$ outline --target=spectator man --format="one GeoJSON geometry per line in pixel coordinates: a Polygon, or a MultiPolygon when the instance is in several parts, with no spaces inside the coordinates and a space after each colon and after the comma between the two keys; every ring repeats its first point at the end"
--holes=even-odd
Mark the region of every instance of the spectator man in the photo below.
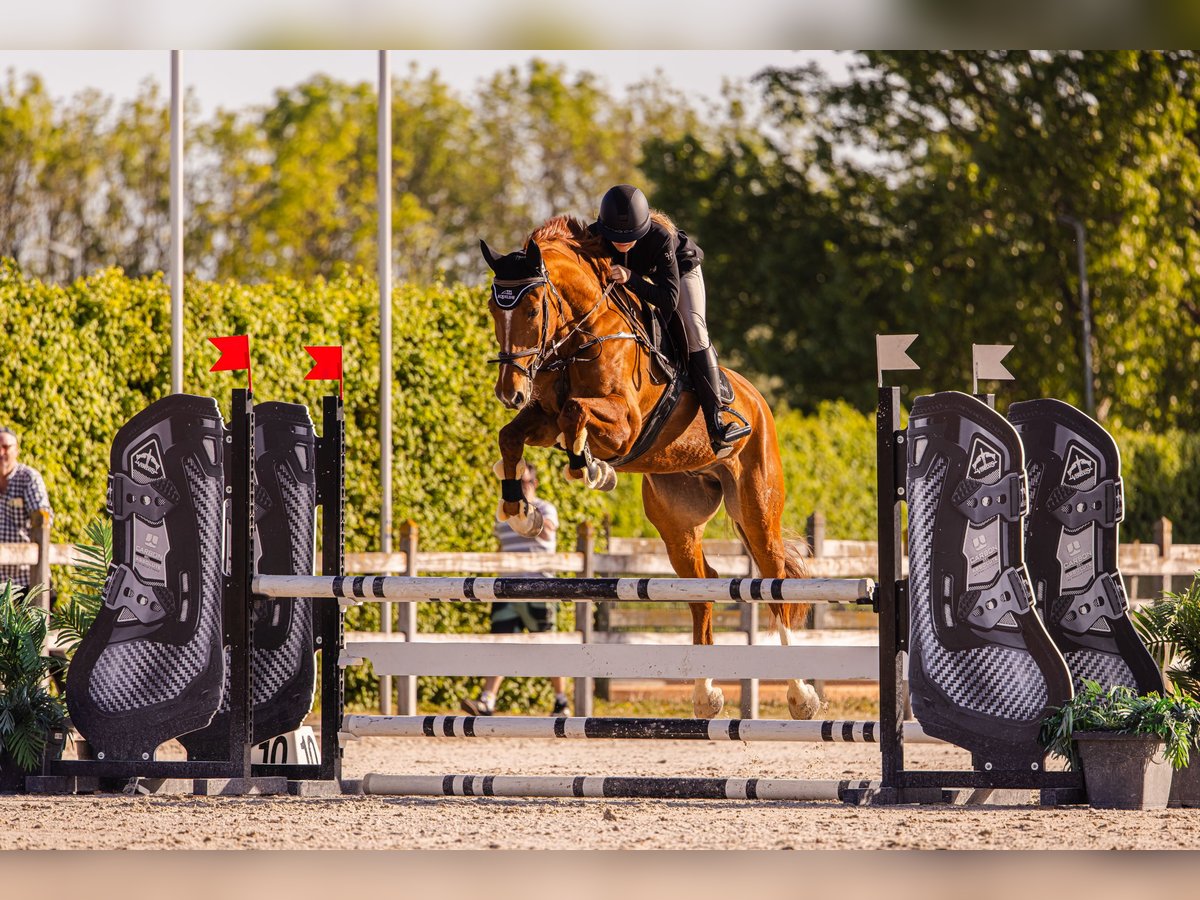
{"type": "MultiPolygon", "coordinates": [[[[18,462],[19,440],[15,432],[7,427],[0,427],[0,543],[28,543],[31,539],[30,518],[33,511],[41,511],[49,524],[52,513],[44,481],[40,473],[31,467],[18,462]]],[[[23,593],[30,585],[31,570],[29,566],[0,565],[0,588],[6,582],[11,582],[15,592],[23,593]]]]}
{"type": "MultiPolygon", "coordinates": [[[[503,553],[519,553],[554,552],[556,548],[556,534],[559,524],[556,507],[550,502],[536,496],[538,483],[536,467],[528,463],[521,479],[524,498],[542,514],[544,528],[537,536],[529,537],[520,536],[505,522],[495,521],[494,531],[503,553]]],[[[555,613],[557,604],[553,602],[523,603],[496,602],[491,605],[491,634],[512,634],[522,632],[547,632],[556,630],[555,613]]],[[[465,698],[461,702],[462,709],[475,717],[494,715],[496,698],[503,676],[488,676],[478,699],[465,698]]],[[[572,715],[566,692],[566,677],[558,676],[551,679],[555,697],[552,715],[557,717],[572,715]]],[[[518,573],[519,577],[542,577],[551,573],[530,571],[518,573]]]]}

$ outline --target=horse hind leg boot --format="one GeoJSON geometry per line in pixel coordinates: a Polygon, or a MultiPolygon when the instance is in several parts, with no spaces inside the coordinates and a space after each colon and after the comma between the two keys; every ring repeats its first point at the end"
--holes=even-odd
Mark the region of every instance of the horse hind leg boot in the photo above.
{"type": "Polygon", "coordinates": [[[1098,681],[1104,689],[1121,684],[1142,693],[1164,690],[1161,672],[1139,637],[1127,613],[1128,603],[1117,563],[1118,531],[1123,512],[1119,449],[1102,426],[1072,406],[1056,400],[1044,399],[1011,404],[1008,416],[1024,443],[1031,509],[1025,524],[1025,553],[1037,603],[1049,633],[1064,656],[1078,691],[1085,679],[1098,681]]]}
{"type": "Polygon", "coordinates": [[[1043,716],[1073,696],[1068,669],[1034,609],[1022,552],[1022,522],[1025,498],[1022,444],[1013,428],[988,406],[964,394],[948,392],[916,398],[909,418],[907,494],[909,511],[910,597],[910,688],[913,711],[926,732],[972,751],[977,767],[1031,771],[1045,759],[1037,738],[1043,716]]]}
{"type": "Polygon", "coordinates": [[[222,643],[224,428],[216,402],[210,398],[176,394],[156,402],[130,420],[116,435],[110,457],[108,508],[113,517],[113,559],[99,612],[76,653],[67,675],[67,700],[72,722],[102,759],[149,760],[160,743],[207,724],[219,707],[225,671],[222,643]]]}
{"type": "MultiPolygon", "coordinates": [[[[275,575],[311,575],[313,571],[316,497],[315,465],[316,439],[307,406],[269,401],[255,406],[255,520],[256,572],[275,575]]],[[[256,601],[253,611],[253,641],[251,659],[253,690],[253,741],[258,743],[299,728],[312,707],[315,687],[313,601],[310,597],[256,601]]],[[[225,750],[229,728],[229,687],[227,683],[220,710],[207,728],[179,737],[192,759],[214,758],[225,750]]]]}

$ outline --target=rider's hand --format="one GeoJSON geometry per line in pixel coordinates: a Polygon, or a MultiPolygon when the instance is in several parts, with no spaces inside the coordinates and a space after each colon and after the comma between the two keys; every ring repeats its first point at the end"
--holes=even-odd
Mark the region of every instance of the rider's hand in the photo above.
{"type": "Polygon", "coordinates": [[[620,265],[614,265],[611,267],[610,278],[611,282],[619,284],[623,284],[627,282],[631,274],[630,270],[620,265]]]}

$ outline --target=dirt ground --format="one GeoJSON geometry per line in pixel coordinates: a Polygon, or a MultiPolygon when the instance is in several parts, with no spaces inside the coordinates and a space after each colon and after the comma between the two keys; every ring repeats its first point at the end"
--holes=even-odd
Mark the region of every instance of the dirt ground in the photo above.
{"type": "MultiPolygon", "coordinates": [[[[120,848],[409,850],[416,849],[965,849],[1200,849],[1200,810],[1180,809],[1152,812],[1096,811],[1084,808],[1044,809],[1031,806],[858,808],[832,803],[555,799],[348,797],[338,799],[105,795],[61,797],[0,796],[0,849],[116,849],[120,848]]],[[[878,778],[878,749],[875,745],[738,743],[693,741],[460,740],[372,738],[347,745],[344,775],[354,780],[369,772],[437,774],[539,774],[817,778],[878,778]]],[[[950,747],[909,746],[909,767],[966,768],[965,754],[950,747]]]]}

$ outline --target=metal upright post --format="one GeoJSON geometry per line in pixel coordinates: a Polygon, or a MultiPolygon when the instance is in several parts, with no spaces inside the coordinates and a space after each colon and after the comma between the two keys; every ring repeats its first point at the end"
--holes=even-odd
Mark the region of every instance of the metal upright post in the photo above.
{"type": "MultiPolygon", "coordinates": [[[[589,521],[584,521],[577,526],[577,551],[583,555],[583,577],[595,577],[595,526],[589,521]]],[[[594,679],[590,677],[574,677],[574,716],[589,717],[594,714],[594,679]]],[[[592,601],[581,601],[574,604],[576,630],[580,633],[582,642],[586,644],[591,643],[594,637],[593,606],[592,601]]]]}
{"type": "Polygon", "coordinates": [[[251,753],[253,738],[253,701],[250,650],[253,644],[253,626],[251,585],[254,562],[254,512],[252,483],[255,452],[254,443],[253,403],[248,389],[233,389],[230,428],[231,477],[226,489],[233,514],[230,547],[230,572],[228,589],[225,593],[224,616],[225,640],[229,655],[230,706],[228,744],[229,777],[249,778],[252,774],[251,753]]]}
{"type": "MultiPolygon", "coordinates": [[[[405,575],[410,577],[418,575],[419,531],[417,523],[410,519],[401,526],[400,545],[405,555],[405,575]]],[[[412,675],[402,675],[395,678],[398,695],[398,711],[400,715],[417,715],[417,677],[412,675]]],[[[399,631],[403,634],[406,642],[417,640],[418,630],[418,608],[416,602],[402,602],[394,605],[398,612],[399,631]]],[[[390,607],[394,604],[383,604],[390,607]]]]}
{"type": "Polygon", "coordinates": [[[877,421],[877,478],[879,578],[876,591],[879,622],[880,737],[882,765],[882,801],[898,803],[901,776],[904,770],[903,723],[905,716],[904,700],[899,689],[904,675],[904,651],[907,646],[907,635],[901,625],[907,599],[907,586],[902,580],[901,521],[901,503],[905,498],[902,460],[907,449],[900,427],[900,389],[896,387],[879,387],[877,421]]]}
{"type": "MultiPolygon", "coordinates": [[[[318,443],[318,498],[322,508],[322,576],[339,576],[344,574],[344,408],[340,396],[325,396],[323,400],[322,435],[318,443]]],[[[338,604],[325,602],[316,607],[316,646],[322,653],[321,678],[322,709],[321,714],[321,763],[319,777],[323,780],[340,780],[342,752],[338,741],[344,704],[344,682],[338,660],[344,645],[343,612],[338,604]]]]}
{"type": "MultiPolygon", "coordinates": [[[[756,719],[759,713],[760,699],[760,683],[757,678],[741,679],[740,688],[739,715],[744,719],[756,719]]],[[[754,603],[742,603],[739,608],[739,626],[747,635],[747,644],[752,646],[758,644],[759,619],[759,605],[754,603]]],[[[747,547],[743,547],[746,556],[749,576],[753,578],[761,575],[747,547]]]]}

